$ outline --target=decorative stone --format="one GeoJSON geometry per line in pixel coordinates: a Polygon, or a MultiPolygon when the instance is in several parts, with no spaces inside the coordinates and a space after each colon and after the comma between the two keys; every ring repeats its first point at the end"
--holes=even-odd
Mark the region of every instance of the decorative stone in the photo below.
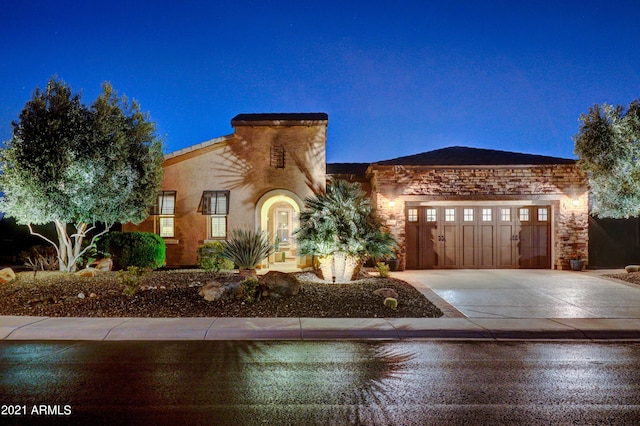
{"type": "Polygon", "coordinates": [[[5,268],[0,270],[0,284],[3,284],[8,283],[12,281],[16,278],[16,276],[14,272],[11,268],[5,268]]]}
{"type": "Polygon", "coordinates": [[[88,267],[84,269],[76,272],[75,275],[82,277],[94,277],[98,274],[96,269],[91,267],[88,267]]]}
{"type": "Polygon", "coordinates": [[[203,297],[205,300],[210,301],[225,300],[234,298],[236,292],[239,285],[239,282],[232,282],[222,283],[215,280],[207,282],[199,291],[199,295],[203,297]]]}
{"type": "Polygon", "coordinates": [[[269,271],[268,273],[259,278],[263,296],[267,296],[277,298],[286,297],[296,295],[300,292],[301,285],[297,278],[293,275],[278,271],[269,271]]]}
{"type": "Polygon", "coordinates": [[[77,297],[79,299],[83,299],[85,298],[85,294],[81,292],[80,292],[77,297]]]}
{"type": "Polygon", "coordinates": [[[90,293],[89,297],[92,298],[97,298],[97,294],[92,292],[93,293],[90,293]]]}
{"type": "Polygon", "coordinates": [[[640,265],[629,265],[625,267],[625,269],[627,273],[638,272],[640,271],[640,265]]]}
{"type": "Polygon", "coordinates": [[[102,272],[107,272],[111,271],[113,266],[113,262],[111,258],[105,258],[98,261],[94,262],[94,266],[97,271],[102,272]]]}
{"type": "Polygon", "coordinates": [[[379,288],[373,292],[375,295],[380,296],[386,298],[391,298],[398,299],[398,293],[394,289],[388,288],[379,288]]]}

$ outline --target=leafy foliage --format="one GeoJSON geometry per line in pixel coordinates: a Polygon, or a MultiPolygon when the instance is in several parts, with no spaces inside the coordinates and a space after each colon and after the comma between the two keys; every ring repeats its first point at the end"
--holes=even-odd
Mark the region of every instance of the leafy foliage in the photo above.
{"type": "Polygon", "coordinates": [[[166,254],[166,246],[164,240],[156,234],[143,232],[111,232],[97,242],[98,251],[102,252],[109,253],[113,261],[115,269],[125,269],[131,266],[142,268],[156,269],[161,267],[165,264],[166,254]]]}
{"type": "Polygon", "coordinates": [[[596,216],[618,218],[636,216],[640,213],[640,100],[635,100],[628,107],[605,105],[594,105],[587,114],[580,115],[581,125],[578,134],[574,136],[575,152],[578,156],[581,169],[588,173],[592,199],[592,213],[596,216]]]}
{"type": "Polygon", "coordinates": [[[235,298],[243,300],[250,303],[255,301],[258,297],[259,291],[259,280],[255,277],[248,277],[239,283],[239,284],[235,298]]]}
{"type": "Polygon", "coordinates": [[[150,269],[135,267],[137,266],[130,266],[125,270],[118,271],[117,276],[120,282],[123,291],[123,295],[130,296],[128,297],[135,295],[140,288],[141,284],[143,280],[151,271],[150,269]]]}
{"type": "Polygon", "coordinates": [[[162,147],[155,135],[155,127],[140,110],[138,104],[118,95],[108,83],[104,84],[102,93],[90,107],[84,106],[78,94],[72,94],[71,88],[56,78],[49,81],[45,90],[36,89],[31,100],[26,103],[18,120],[13,122],[13,136],[0,151],[0,191],[5,193],[0,200],[0,210],[13,217],[21,224],[32,225],[54,222],[58,235],[58,244],[41,236],[56,247],[61,270],[74,270],[82,251],[82,241],[98,222],[105,223],[107,230],[115,222],[139,222],[147,216],[148,209],[154,202],[162,180],[162,147]],[[70,234],[67,228],[68,224],[74,225],[70,234]]]}
{"type": "Polygon", "coordinates": [[[382,262],[377,262],[376,264],[376,268],[379,273],[380,278],[385,278],[389,277],[389,273],[390,269],[388,265],[386,263],[382,262]]]}
{"type": "Polygon", "coordinates": [[[221,242],[217,241],[209,242],[198,248],[198,267],[207,271],[217,272],[221,270],[228,270],[233,269],[234,265],[231,261],[223,257],[221,253],[223,246],[221,242]]]}
{"type": "Polygon", "coordinates": [[[300,227],[296,232],[300,253],[304,255],[312,255],[320,257],[331,255],[337,252],[343,252],[363,260],[368,257],[379,258],[392,255],[396,243],[389,233],[382,231],[380,222],[375,215],[369,199],[356,182],[352,184],[342,180],[336,180],[329,183],[325,194],[320,194],[306,200],[306,207],[300,214],[300,227]]]}
{"type": "Polygon", "coordinates": [[[255,231],[248,229],[234,229],[231,233],[231,238],[221,242],[222,245],[221,256],[231,261],[241,269],[255,269],[259,263],[275,252],[275,244],[271,242],[269,236],[265,233],[255,231]]]}

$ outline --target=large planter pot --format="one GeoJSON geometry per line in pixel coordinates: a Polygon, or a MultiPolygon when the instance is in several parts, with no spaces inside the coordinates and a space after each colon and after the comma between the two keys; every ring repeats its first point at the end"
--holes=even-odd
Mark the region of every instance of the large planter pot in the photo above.
{"type": "Polygon", "coordinates": [[[584,267],[584,261],[582,260],[572,260],[574,259],[570,260],[570,264],[571,270],[576,271],[582,271],[584,267]]]}
{"type": "Polygon", "coordinates": [[[323,276],[325,282],[330,283],[344,283],[352,280],[355,270],[358,265],[358,259],[343,252],[337,252],[332,255],[319,258],[320,266],[323,276]]]}
{"type": "Polygon", "coordinates": [[[387,259],[387,264],[392,272],[398,271],[399,267],[399,260],[397,259],[389,259],[388,261],[387,259]]]}
{"type": "Polygon", "coordinates": [[[241,278],[253,277],[257,275],[256,270],[257,269],[239,269],[238,274],[241,278]]]}

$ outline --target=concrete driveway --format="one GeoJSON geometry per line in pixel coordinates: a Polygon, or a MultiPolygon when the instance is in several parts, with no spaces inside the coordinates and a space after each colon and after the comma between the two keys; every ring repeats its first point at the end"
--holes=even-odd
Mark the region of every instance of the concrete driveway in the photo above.
{"type": "MultiPolygon", "coordinates": [[[[454,307],[448,316],[457,316],[455,310],[470,318],[640,318],[640,287],[601,277],[602,272],[581,272],[546,270],[425,270],[392,273],[393,277],[409,282],[429,297],[435,295],[454,307]]],[[[617,270],[609,273],[624,273],[617,270]]]]}

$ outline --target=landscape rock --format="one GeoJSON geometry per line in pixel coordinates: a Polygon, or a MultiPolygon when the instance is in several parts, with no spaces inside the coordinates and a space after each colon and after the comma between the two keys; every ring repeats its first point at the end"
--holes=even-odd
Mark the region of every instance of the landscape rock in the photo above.
{"type": "Polygon", "coordinates": [[[302,285],[295,275],[277,271],[270,271],[259,279],[263,296],[278,298],[297,295],[300,291],[302,285]]]}
{"type": "Polygon", "coordinates": [[[100,260],[93,263],[95,269],[100,272],[107,272],[111,271],[113,266],[113,262],[111,258],[105,258],[100,260]]]}
{"type": "Polygon", "coordinates": [[[640,271],[640,265],[629,265],[625,267],[625,269],[627,273],[638,272],[640,271]]]}
{"type": "Polygon", "coordinates": [[[75,275],[82,277],[94,277],[98,274],[96,269],[91,267],[86,268],[76,272],[75,275]]]}
{"type": "Polygon", "coordinates": [[[397,300],[398,298],[398,294],[394,289],[388,288],[380,288],[372,292],[376,295],[386,298],[392,298],[397,300]]]}
{"type": "Polygon", "coordinates": [[[0,270],[0,284],[3,284],[8,283],[12,281],[16,278],[16,276],[14,272],[11,268],[5,268],[0,270]]]}
{"type": "Polygon", "coordinates": [[[222,283],[215,280],[207,282],[198,292],[205,300],[209,301],[226,300],[234,298],[238,288],[239,284],[238,282],[228,282],[222,283]]]}

